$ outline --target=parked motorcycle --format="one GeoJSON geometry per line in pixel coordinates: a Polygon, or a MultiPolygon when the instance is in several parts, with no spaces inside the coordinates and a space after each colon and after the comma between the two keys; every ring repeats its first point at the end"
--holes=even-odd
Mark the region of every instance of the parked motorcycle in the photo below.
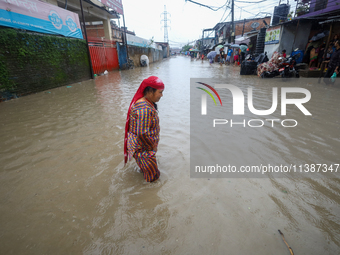
{"type": "Polygon", "coordinates": [[[272,78],[277,76],[280,75],[279,69],[276,69],[272,71],[266,71],[262,72],[261,77],[262,78],[272,78]]]}
{"type": "Polygon", "coordinates": [[[283,62],[281,65],[281,67],[279,70],[281,78],[285,79],[287,78],[291,78],[296,77],[294,78],[299,78],[299,72],[297,67],[296,69],[296,59],[299,58],[300,54],[299,52],[299,54],[292,56],[291,56],[284,61],[283,62]]]}
{"type": "Polygon", "coordinates": [[[296,59],[299,58],[300,54],[299,52],[299,54],[292,56],[290,56],[287,58],[280,57],[279,59],[281,62],[278,68],[272,71],[266,71],[261,74],[261,78],[272,78],[278,76],[279,76],[284,80],[295,77],[295,78],[299,78],[299,72],[297,67],[296,66],[296,59]]]}
{"type": "Polygon", "coordinates": [[[245,59],[246,60],[242,62],[240,71],[240,75],[256,75],[257,70],[257,66],[260,64],[268,61],[268,57],[267,57],[266,53],[261,53],[261,54],[256,56],[254,55],[248,54],[245,59]]]}

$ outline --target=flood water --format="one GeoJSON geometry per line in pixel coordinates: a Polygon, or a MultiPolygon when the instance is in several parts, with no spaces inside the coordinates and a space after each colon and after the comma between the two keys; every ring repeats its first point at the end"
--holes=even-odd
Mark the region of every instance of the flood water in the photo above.
{"type": "MultiPolygon", "coordinates": [[[[185,57],[175,57],[144,68],[110,73],[89,81],[78,83],[5,102],[0,105],[0,254],[241,254],[290,254],[278,231],[280,229],[295,254],[340,254],[340,182],[338,178],[190,178],[190,78],[216,78],[260,87],[264,85],[257,76],[239,77],[239,67],[211,65],[207,62],[193,61],[185,57]],[[125,122],[128,106],[141,81],[151,75],[159,76],[165,84],[164,96],[158,104],[161,131],[157,157],[161,174],[160,181],[151,184],[145,182],[134,161],[129,162],[124,168],[123,159],[123,141],[125,122]]],[[[310,89],[314,101],[311,110],[316,121],[311,125],[305,125],[303,131],[307,135],[296,142],[291,141],[288,136],[278,135],[274,129],[265,129],[267,148],[274,142],[286,155],[303,153],[314,156],[320,161],[339,163],[340,141],[340,88],[310,83],[310,89]]],[[[236,155],[234,146],[223,146],[225,155],[236,155]]],[[[255,149],[259,155],[267,153],[264,146],[255,149]]],[[[282,86],[282,80],[272,80],[272,86],[282,86]]]]}

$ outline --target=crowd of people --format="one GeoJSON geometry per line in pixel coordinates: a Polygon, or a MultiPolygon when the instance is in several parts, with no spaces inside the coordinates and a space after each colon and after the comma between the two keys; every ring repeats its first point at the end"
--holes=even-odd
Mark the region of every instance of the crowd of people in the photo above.
{"type": "MultiPolygon", "coordinates": [[[[319,39],[311,38],[306,46],[306,49],[302,52],[303,56],[302,63],[306,63],[310,70],[325,70],[325,83],[329,83],[331,77],[336,77],[340,70],[340,50],[339,35],[335,34],[327,45],[325,36],[319,39]]],[[[225,50],[223,47],[215,52],[218,52],[213,57],[209,57],[209,53],[206,55],[198,53],[191,53],[191,57],[194,57],[203,61],[205,58],[209,58],[209,63],[218,62],[222,66],[223,64],[228,65],[232,64],[239,67],[250,51],[248,46],[244,44],[241,44],[236,47],[229,47],[225,50]]],[[[266,63],[259,65],[258,64],[257,73],[260,77],[264,71],[271,71],[274,69],[279,67],[281,62],[287,57],[286,51],[285,49],[280,52],[274,52],[270,60],[266,63]]]]}
{"type": "MultiPolygon", "coordinates": [[[[225,51],[224,47],[220,49],[218,54],[214,57],[209,59],[209,63],[211,64],[216,61],[220,63],[220,65],[226,64],[227,65],[234,64],[235,66],[239,66],[245,59],[248,51],[249,53],[249,49],[247,45],[242,45],[239,47],[240,48],[236,47],[229,48],[225,51]]],[[[204,56],[203,58],[202,56],[202,62],[203,60],[204,56]]]]}
{"type": "Polygon", "coordinates": [[[318,40],[314,40],[310,39],[306,46],[303,62],[308,63],[310,69],[318,69],[322,67],[322,65],[328,63],[333,53],[334,54],[336,50],[335,42],[338,40],[338,36],[339,35],[335,34],[329,43],[328,48],[326,45],[326,38],[321,38],[318,40]]]}
{"type": "MultiPolygon", "coordinates": [[[[324,78],[329,78],[334,75],[335,77],[339,73],[338,71],[340,64],[340,55],[339,34],[334,34],[327,47],[326,41],[326,37],[314,40],[311,38],[306,46],[303,62],[308,63],[309,70],[326,70],[324,78]]],[[[329,83],[329,79],[325,79],[325,83],[329,83]]]]}

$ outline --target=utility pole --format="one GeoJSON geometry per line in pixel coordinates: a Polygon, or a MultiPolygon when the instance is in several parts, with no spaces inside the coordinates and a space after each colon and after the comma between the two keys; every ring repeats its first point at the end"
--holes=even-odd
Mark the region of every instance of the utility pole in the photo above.
{"type": "Polygon", "coordinates": [[[202,32],[202,38],[200,50],[201,54],[203,54],[204,48],[204,29],[202,32]]]}
{"type": "Polygon", "coordinates": [[[244,31],[246,19],[244,19],[244,21],[242,33],[242,38],[244,34],[244,31]]]}
{"type": "Polygon", "coordinates": [[[82,18],[84,30],[84,33],[86,41],[88,57],[89,59],[89,63],[90,69],[91,79],[94,79],[94,76],[92,63],[91,56],[89,48],[87,34],[85,21],[83,9],[82,0],[80,0],[80,3],[82,18]]]}
{"type": "Polygon", "coordinates": [[[231,33],[231,43],[235,43],[235,31],[234,16],[234,0],[232,0],[231,13],[232,11],[232,18],[231,33]]]}
{"type": "Polygon", "coordinates": [[[127,62],[129,61],[128,48],[127,44],[126,29],[127,31],[125,24],[125,18],[123,13],[122,17],[123,15],[123,20],[124,32],[123,37],[124,35],[124,41],[126,50],[126,54],[127,62]]]}
{"type": "Polygon", "coordinates": [[[164,42],[168,42],[167,43],[169,42],[168,35],[168,28],[167,21],[168,21],[167,17],[168,13],[171,17],[171,14],[166,11],[166,5],[164,5],[164,12],[160,15],[164,15],[164,19],[162,20],[161,19],[161,23],[163,21],[164,23],[164,42]]]}

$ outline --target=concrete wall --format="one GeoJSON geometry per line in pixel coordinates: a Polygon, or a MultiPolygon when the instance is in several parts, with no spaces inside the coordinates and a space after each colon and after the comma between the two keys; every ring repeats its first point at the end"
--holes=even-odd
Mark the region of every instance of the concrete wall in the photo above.
{"type": "Polygon", "coordinates": [[[288,25],[288,24],[285,26],[281,26],[281,28],[280,33],[281,31],[280,38],[279,49],[277,49],[281,52],[284,48],[286,50],[286,54],[289,55],[291,54],[293,44],[295,36],[296,28],[296,26],[288,25]]]}
{"type": "Polygon", "coordinates": [[[140,59],[141,55],[145,55],[148,56],[150,64],[154,62],[157,62],[163,60],[163,50],[160,50],[152,48],[148,48],[132,46],[129,45],[128,48],[128,52],[129,58],[133,60],[135,67],[141,66],[140,65],[140,59]]]}
{"type": "Polygon", "coordinates": [[[166,48],[165,46],[163,49],[163,58],[166,58],[170,56],[170,47],[168,44],[166,48]]]}
{"type": "Polygon", "coordinates": [[[289,56],[294,49],[299,48],[299,50],[305,50],[306,44],[308,43],[308,39],[310,32],[312,24],[311,22],[306,22],[300,21],[298,28],[296,23],[290,23],[283,25],[282,25],[281,29],[282,31],[280,41],[280,45],[279,50],[281,51],[286,48],[287,54],[289,56]],[[295,42],[294,40],[295,37],[295,42]]]}
{"type": "Polygon", "coordinates": [[[308,42],[308,37],[312,26],[312,22],[308,22],[302,23],[300,20],[300,22],[294,45],[293,46],[293,50],[297,48],[298,48],[301,50],[305,50],[306,45],[308,42]]]}

